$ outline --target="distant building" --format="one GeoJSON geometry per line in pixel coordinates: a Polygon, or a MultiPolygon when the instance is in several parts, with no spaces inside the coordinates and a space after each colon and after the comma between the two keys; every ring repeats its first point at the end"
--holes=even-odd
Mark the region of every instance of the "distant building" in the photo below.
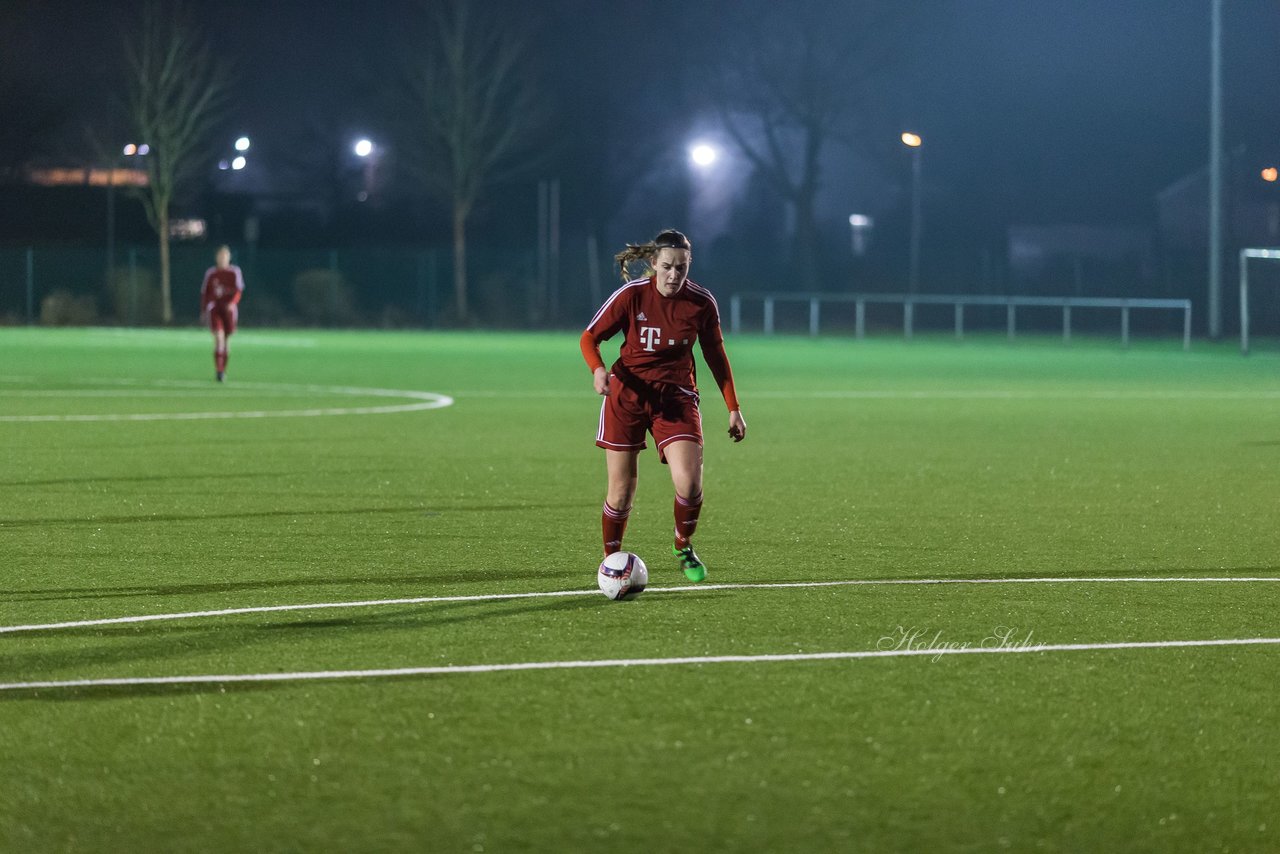
{"type": "Polygon", "coordinates": [[[85,186],[106,187],[147,187],[148,179],[146,171],[141,169],[118,167],[68,166],[34,166],[23,169],[20,174],[22,183],[47,187],[85,186]]]}
{"type": "MultiPolygon", "coordinates": [[[[1223,240],[1226,248],[1280,246],[1280,183],[1277,172],[1280,156],[1251,155],[1238,149],[1225,160],[1223,186],[1223,240]]],[[[1168,251],[1208,251],[1209,190],[1208,165],[1165,187],[1156,197],[1161,245],[1168,251]]]]}
{"type": "Polygon", "coordinates": [[[0,177],[0,245],[27,245],[35,243],[76,244],[104,244],[112,230],[121,241],[135,242],[146,238],[150,231],[140,204],[133,200],[133,191],[147,185],[147,173],[140,169],[49,161],[29,164],[7,170],[0,177]]]}
{"type": "Polygon", "coordinates": [[[1061,224],[1045,226],[1011,226],[1008,230],[1008,259],[1010,276],[1016,293],[1062,296],[1141,296],[1154,275],[1153,239],[1149,230],[1141,227],[1061,224]]]}

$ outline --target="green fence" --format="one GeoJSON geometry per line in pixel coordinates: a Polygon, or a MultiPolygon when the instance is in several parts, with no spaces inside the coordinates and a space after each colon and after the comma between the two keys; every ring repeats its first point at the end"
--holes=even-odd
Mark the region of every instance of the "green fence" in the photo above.
{"type": "MultiPolygon", "coordinates": [[[[261,326],[332,326],[390,328],[421,328],[456,324],[452,255],[449,249],[403,249],[261,250],[233,247],[234,260],[244,271],[247,289],[240,309],[243,324],[261,326]]],[[[36,246],[0,248],[0,324],[90,325],[94,324],[151,325],[161,321],[158,250],[155,246],[117,247],[111,268],[105,251],[98,248],[36,246]]],[[[553,309],[562,301],[548,298],[546,285],[540,285],[535,252],[476,246],[468,252],[469,321],[512,328],[560,323],[553,309]]],[[[198,321],[200,288],[205,270],[212,264],[213,246],[178,245],[171,250],[171,296],[175,324],[190,324],[198,321]]],[[[575,292],[574,298],[564,300],[565,320],[576,323],[587,308],[583,285],[565,287],[575,292]]]]}

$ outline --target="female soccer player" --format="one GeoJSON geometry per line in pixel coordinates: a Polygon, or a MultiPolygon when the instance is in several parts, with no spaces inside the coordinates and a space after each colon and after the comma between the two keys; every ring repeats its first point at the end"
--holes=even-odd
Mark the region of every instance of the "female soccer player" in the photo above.
{"type": "Polygon", "coordinates": [[[235,332],[238,314],[238,304],[244,291],[244,281],[241,269],[230,263],[231,253],[229,246],[223,245],[216,250],[214,267],[209,268],[204,277],[201,295],[201,319],[207,319],[215,340],[214,358],[217,382],[224,382],[228,356],[227,338],[235,332]]]}
{"type": "Polygon", "coordinates": [[[728,435],[737,443],[746,436],[746,424],[741,413],[723,340],[717,304],[710,292],[688,279],[692,245],[683,233],[667,229],[646,244],[630,245],[615,257],[625,281],[630,262],[646,261],[653,274],[629,281],[606,300],[580,338],[581,352],[592,371],[595,391],[604,397],[596,444],[605,450],[609,485],[601,517],[605,555],[619,551],[636,490],[638,453],[646,447],[645,432],[652,433],[661,461],[669,466],[675,490],[675,536],[673,550],[687,578],[696,582],[705,580],[707,569],[691,545],[702,504],[703,461],[701,419],[692,348],[695,338],[729,409],[728,435]],[[625,335],[618,360],[606,371],[599,345],[620,331],[625,335]]]}

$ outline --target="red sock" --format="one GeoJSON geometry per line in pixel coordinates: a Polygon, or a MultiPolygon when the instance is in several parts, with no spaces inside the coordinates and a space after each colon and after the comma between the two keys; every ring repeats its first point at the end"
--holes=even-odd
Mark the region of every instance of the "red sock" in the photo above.
{"type": "Polygon", "coordinates": [[[702,497],[701,493],[688,500],[676,493],[673,511],[675,522],[675,546],[680,549],[687,547],[696,530],[702,504],[702,497]]]}
{"type": "Polygon", "coordinates": [[[621,550],[622,541],[628,521],[630,510],[623,511],[615,510],[605,501],[602,510],[602,530],[605,556],[621,550]]]}

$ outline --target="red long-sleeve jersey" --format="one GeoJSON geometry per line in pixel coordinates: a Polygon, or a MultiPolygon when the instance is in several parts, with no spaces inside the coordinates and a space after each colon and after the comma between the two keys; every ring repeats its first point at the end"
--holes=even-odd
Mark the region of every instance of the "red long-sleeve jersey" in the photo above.
{"type": "Polygon", "coordinates": [[[710,291],[688,280],[672,297],[664,297],[658,289],[654,277],[632,280],[612,294],[596,314],[581,337],[580,344],[584,359],[592,370],[605,366],[600,354],[600,344],[621,330],[625,335],[618,359],[629,372],[646,382],[696,388],[696,369],[691,347],[696,340],[730,411],[739,410],[730,364],[724,348],[718,306],[710,291]]]}
{"type": "Polygon", "coordinates": [[[234,264],[224,268],[210,267],[204,277],[201,294],[201,309],[208,309],[217,306],[235,305],[240,301],[244,288],[244,279],[240,268],[234,264]]]}

